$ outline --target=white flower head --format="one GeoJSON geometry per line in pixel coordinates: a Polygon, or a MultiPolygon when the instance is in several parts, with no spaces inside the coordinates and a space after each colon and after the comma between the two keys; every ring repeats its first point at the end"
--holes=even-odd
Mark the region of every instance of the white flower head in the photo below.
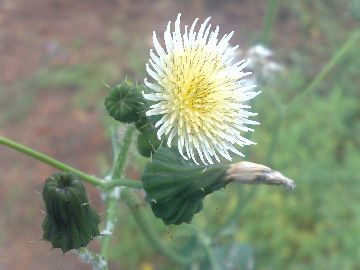
{"type": "Polygon", "coordinates": [[[150,58],[146,69],[153,82],[145,81],[147,88],[147,93],[143,93],[144,98],[153,102],[146,114],[147,116],[158,115],[163,116],[156,124],[158,139],[165,139],[169,148],[174,138],[177,140],[178,150],[185,159],[191,158],[197,165],[199,159],[205,164],[213,164],[214,157],[220,163],[219,154],[225,158],[231,160],[230,152],[243,156],[236,146],[255,144],[242,136],[242,132],[253,131],[247,124],[259,124],[247,118],[256,114],[245,110],[251,107],[246,102],[255,97],[259,92],[252,91],[255,85],[244,85],[244,77],[251,73],[243,71],[247,64],[245,60],[234,62],[234,53],[238,46],[230,47],[229,41],[234,32],[219,38],[219,25],[212,31],[208,18],[203,22],[196,33],[195,28],[198,18],[194,21],[190,28],[186,25],[183,34],[180,29],[180,13],[176,19],[174,33],[171,29],[171,22],[168,23],[164,36],[165,45],[163,49],[153,31],[153,40],[155,51],[150,50],[150,58]]]}

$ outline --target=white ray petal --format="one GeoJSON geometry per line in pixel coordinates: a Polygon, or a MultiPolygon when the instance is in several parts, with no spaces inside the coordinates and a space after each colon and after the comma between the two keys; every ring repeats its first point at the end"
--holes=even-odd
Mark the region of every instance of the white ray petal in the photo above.
{"type": "Polygon", "coordinates": [[[207,24],[211,18],[212,17],[209,17],[202,23],[197,36],[196,38],[198,39],[202,39],[203,37],[204,32],[205,28],[207,25],[207,24]]]}
{"type": "Polygon", "coordinates": [[[153,41],[155,49],[158,54],[159,57],[162,58],[166,56],[164,55],[166,55],[164,50],[158,41],[156,34],[155,30],[154,32],[153,30],[153,41]]]}

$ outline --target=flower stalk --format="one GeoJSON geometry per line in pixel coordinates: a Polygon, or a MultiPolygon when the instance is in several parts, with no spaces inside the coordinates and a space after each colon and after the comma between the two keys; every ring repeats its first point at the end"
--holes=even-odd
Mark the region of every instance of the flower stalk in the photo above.
{"type": "Polygon", "coordinates": [[[73,173],[77,175],[84,181],[97,187],[103,187],[105,183],[104,180],[90,175],[57,160],[40,152],[9,139],[4,137],[0,137],[0,144],[4,145],[17,151],[27,155],[44,163],[60,170],[73,173]]]}
{"type": "Polygon", "coordinates": [[[87,264],[91,264],[93,268],[93,270],[105,270],[108,264],[107,263],[101,255],[94,253],[91,252],[87,249],[83,247],[77,250],[74,250],[74,252],[79,258],[82,262],[87,264]]]}
{"type": "Polygon", "coordinates": [[[110,182],[100,178],[87,174],[84,172],[71,166],[61,162],[47,155],[37,151],[31,148],[16,142],[10,139],[0,136],[0,144],[29,156],[42,162],[50,166],[63,171],[73,173],[79,176],[81,180],[97,187],[107,190],[112,189],[110,188],[121,186],[134,188],[138,189],[142,189],[142,183],[133,179],[119,178],[114,179],[110,182]]]}
{"type": "Polygon", "coordinates": [[[137,189],[142,189],[143,187],[142,183],[140,181],[132,179],[124,178],[116,178],[118,179],[113,179],[105,184],[104,185],[104,190],[107,191],[112,189],[113,188],[121,186],[134,188],[137,189]]]}
{"type": "MultiPolygon", "coordinates": [[[[108,230],[107,234],[102,237],[101,244],[101,250],[100,254],[103,256],[106,261],[108,261],[109,253],[109,247],[111,234],[115,224],[116,218],[116,207],[120,194],[120,190],[118,190],[118,196],[113,196],[114,188],[110,190],[106,191],[106,214],[104,223],[106,230],[108,230]]],[[[110,181],[108,181],[107,185],[113,185],[113,187],[118,186],[119,180],[113,183],[113,179],[117,179],[122,177],[125,166],[127,161],[128,153],[135,130],[135,127],[132,125],[127,128],[124,136],[123,141],[118,154],[116,158],[112,175],[110,181]]],[[[122,181],[123,183],[129,181],[122,181]]]]}

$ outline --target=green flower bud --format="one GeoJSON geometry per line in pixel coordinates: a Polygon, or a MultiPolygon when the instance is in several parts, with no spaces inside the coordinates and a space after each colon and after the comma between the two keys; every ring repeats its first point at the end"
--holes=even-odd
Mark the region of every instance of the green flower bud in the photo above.
{"type": "Polygon", "coordinates": [[[121,84],[115,86],[111,90],[105,99],[105,106],[110,115],[115,119],[124,123],[130,123],[138,121],[140,117],[141,113],[143,109],[143,104],[144,100],[141,93],[141,87],[137,87],[133,85],[130,82],[126,81],[121,84]]]}
{"type": "Polygon", "coordinates": [[[71,249],[76,249],[87,246],[90,241],[99,234],[98,226],[100,222],[100,218],[96,212],[89,206],[88,198],[85,190],[80,180],[77,176],[70,173],[60,172],[53,175],[46,179],[42,194],[46,209],[46,215],[42,225],[43,231],[43,239],[49,241],[54,248],[61,248],[64,253],[71,249]]]}
{"type": "Polygon", "coordinates": [[[194,215],[202,210],[204,197],[209,194],[226,186],[230,181],[225,178],[226,169],[230,166],[224,165],[216,165],[212,166],[196,165],[191,161],[183,159],[176,149],[172,148],[159,147],[154,154],[151,162],[147,164],[141,179],[145,190],[147,194],[147,201],[150,203],[152,210],[156,217],[161,218],[165,224],[180,224],[184,222],[190,223],[194,215]]]}

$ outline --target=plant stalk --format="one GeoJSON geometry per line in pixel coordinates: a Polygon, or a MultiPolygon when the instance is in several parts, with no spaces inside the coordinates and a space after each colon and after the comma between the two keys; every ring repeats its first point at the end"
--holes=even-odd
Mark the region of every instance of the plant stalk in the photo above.
{"type": "Polygon", "coordinates": [[[44,163],[60,170],[73,173],[77,175],[84,181],[95,186],[99,187],[103,187],[104,183],[104,180],[87,174],[79,170],[57,160],[37,151],[33,149],[11,140],[4,137],[0,137],[0,144],[1,144],[22,153],[40,161],[44,163]]]}
{"type": "Polygon", "coordinates": [[[133,179],[123,178],[117,178],[119,179],[114,179],[104,184],[104,190],[109,190],[116,187],[120,186],[133,187],[131,188],[142,189],[143,187],[142,182],[133,179]]]}
{"type": "MultiPolygon", "coordinates": [[[[124,179],[119,179],[117,178],[121,178],[127,161],[128,153],[135,130],[135,126],[129,126],[126,131],[124,136],[123,141],[118,154],[116,158],[112,175],[111,180],[106,183],[105,187],[112,185],[113,187],[118,186],[119,181],[122,180],[122,183],[129,182],[124,179]],[[115,181],[112,179],[118,179],[113,183],[111,182],[115,181]]],[[[111,195],[114,191],[114,187],[112,190],[105,191],[107,195],[106,204],[106,214],[104,223],[106,229],[110,228],[111,230],[108,235],[104,235],[101,241],[101,249],[100,253],[104,258],[107,262],[109,257],[109,250],[111,234],[116,222],[116,207],[119,197],[111,195]]],[[[133,181],[134,183],[137,181],[133,181]]]]}

